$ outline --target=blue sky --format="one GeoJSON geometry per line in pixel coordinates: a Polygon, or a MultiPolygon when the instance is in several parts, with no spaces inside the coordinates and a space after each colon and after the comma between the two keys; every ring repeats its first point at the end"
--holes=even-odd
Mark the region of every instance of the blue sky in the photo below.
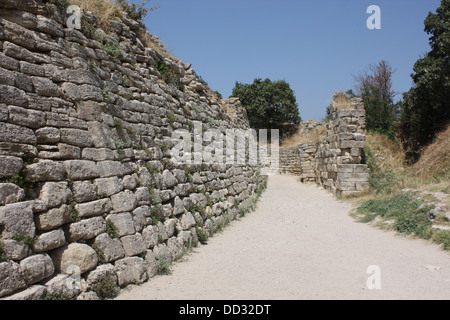
{"type": "Polygon", "coordinates": [[[333,94],[337,91],[355,88],[353,76],[365,71],[370,64],[376,64],[382,60],[388,61],[395,71],[393,78],[394,90],[400,93],[408,91],[412,84],[411,75],[414,62],[429,51],[428,36],[424,31],[424,21],[429,11],[435,12],[441,0],[327,0],[323,1],[305,0],[226,0],[150,0],[147,7],[160,6],[158,10],[149,13],[145,22],[150,32],[159,37],[169,51],[186,63],[191,63],[198,74],[207,81],[212,89],[221,92],[224,97],[230,96],[236,81],[251,84],[255,78],[288,81],[295,93],[303,120],[321,120],[333,94]],[[381,10],[381,30],[369,30],[365,24],[370,15],[365,12],[370,5],[378,5],[381,10]]]}

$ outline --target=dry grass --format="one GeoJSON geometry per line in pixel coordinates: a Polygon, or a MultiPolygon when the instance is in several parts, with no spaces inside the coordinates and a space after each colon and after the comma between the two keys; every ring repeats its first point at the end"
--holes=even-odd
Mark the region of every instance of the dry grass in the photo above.
{"type": "Polygon", "coordinates": [[[404,154],[400,146],[396,144],[391,140],[384,135],[377,133],[367,133],[366,146],[373,152],[379,167],[384,170],[391,170],[397,173],[405,171],[404,158],[404,154]]]}
{"type": "MultiPolygon", "coordinates": [[[[97,17],[102,29],[108,32],[110,28],[110,21],[123,18],[122,8],[114,2],[110,0],[69,0],[71,4],[76,5],[85,10],[93,13],[97,17]]],[[[175,56],[167,51],[163,43],[156,37],[148,33],[148,31],[144,28],[140,28],[139,35],[140,39],[145,47],[153,49],[162,56],[174,60],[178,60],[175,56]]]]}
{"type": "Polygon", "coordinates": [[[445,131],[438,134],[434,142],[423,150],[422,155],[420,159],[412,168],[415,173],[415,175],[423,179],[432,179],[438,176],[442,176],[450,178],[450,124],[445,131]]]}
{"type": "Polygon", "coordinates": [[[142,42],[145,47],[150,48],[154,50],[162,56],[166,58],[170,58],[172,60],[176,61],[180,60],[176,57],[170,52],[168,52],[164,44],[156,37],[150,34],[147,30],[143,29],[142,28],[139,35],[142,42]]]}
{"type": "Polygon", "coordinates": [[[99,22],[104,30],[108,32],[109,26],[109,22],[115,19],[123,17],[121,8],[116,4],[111,1],[105,0],[69,0],[71,4],[76,5],[85,10],[94,13],[99,20],[99,22]]]}
{"type": "Polygon", "coordinates": [[[353,107],[349,101],[348,97],[346,96],[344,92],[340,91],[341,92],[337,92],[333,97],[333,100],[335,107],[339,110],[353,109],[353,107]]]}
{"type": "MultiPolygon", "coordinates": [[[[388,194],[394,194],[405,188],[426,191],[450,193],[450,125],[446,130],[440,133],[432,144],[425,148],[420,159],[416,164],[409,166],[405,164],[404,153],[402,149],[392,141],[383,135],[371,133],[367,135],[367,140],[366,144],[372,153],[377,167],[382,174],[382,178],[386,179],[388,194]]],[[[377,196],[371,193],[360,196],[358,200],[366,200],[377,196]]],[[[387,193],[384,191],[382,197],[387,193]]]]}
{"type": "Polygon", "coordinates": [[[300,126],[299,124],[297,133],[283,141],[281,148],[284,149],[296,146],[300,144],[311,143],[317,143],[326,138],[327,132],[326,124],[323,123],[318,126],[310,130],[304,130],[301,124],[300,126]]]}

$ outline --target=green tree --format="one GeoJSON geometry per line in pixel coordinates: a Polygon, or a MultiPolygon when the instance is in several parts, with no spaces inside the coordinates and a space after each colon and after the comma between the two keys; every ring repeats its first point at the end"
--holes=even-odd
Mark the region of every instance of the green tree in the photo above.
{"type": "Polygon", "coordinates": [[[269,79],[255,79],[252,84],[244,84],[237,82],[232,92],[232,96],[240,98],[242,104],[247,111],[250,124],[253,129],[280,129],[280,138],[285,138],[291,134],[294,126],[298,125],[302,121],[300,116],[297,102],[293,91],[286,81],[275,81],[273,82],[269,79]]]}
{"type": "Polygon", "coordinates": [[[386,135],[393,140],[395,139],[395,134],[394,127],[396,118],[398,113],[397,110],[398,106],[394,102],[395,93],[392,89],[392,77],[393,71],[389,63],[383,60],[376,65],[369,66],[369,72],[355,77],[357,94],[363,99],[366,112],[366,126],[367,130],[381,133],[386,135]]]}
{"type": "Polygon", "coordinates": [[[401,139],[408,156],[412,160],[418,160],[420,148],[431,142],[438,133],[446,127],[450,119],[450,5],[450,0],[442,0],[441,5],[436,11],[436,13],[429,13],[425,21],[425,30],[430,36],[429,40],[431,51],[422,58],[417,61],[414,66],[414,72],[411,76],[414,83],[413,87],[408,92],[403,95],[403,102],[401,106],[400,129],[401,139]]]}

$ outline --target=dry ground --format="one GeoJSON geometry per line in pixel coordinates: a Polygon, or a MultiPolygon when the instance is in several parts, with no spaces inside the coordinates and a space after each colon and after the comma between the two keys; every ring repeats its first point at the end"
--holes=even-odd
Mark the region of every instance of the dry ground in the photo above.
{"type": "Polygon", "coordinates": [[[197,248],[183,261],[172,266],[172,274],[168,276],[159,276],[140,286],[123,291],[117,299],[164,299],[168,300],[201,299],[268,299],[272,300],[323,299],[450,299],[450,254],[441,250],[435,245],[422,240],[405,238],[357,222],[348,215],[352,205],[338,200],[327,192],[312,185],[303,185],[291,176],[270,176],[268,189],[263,195],[256,211],[231,224],[221,233],[210,239],[208,245],[197,248]],[[369,290],[366,283],[370,276],[367,272],[368,266],[377,265],[381,272],[381,290],[369,290]]]}

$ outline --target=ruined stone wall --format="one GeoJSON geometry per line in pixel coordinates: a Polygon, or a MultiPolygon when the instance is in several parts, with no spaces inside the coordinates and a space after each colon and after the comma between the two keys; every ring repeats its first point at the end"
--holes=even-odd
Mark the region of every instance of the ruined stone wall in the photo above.
{"type": "Polygon", "coordinates": [[[281,174],[301,175],[301,166],[299,146],[295,146],[297,147],[292,147],[280,150],[279,152],[280,156],[279,170],[277,171],[281,174]]]}
{"type": "Polygon", "coordinates": [[[187,248],[197,245],[239,215],[251,209],[266,180],[257,167],[248,165],[182,164],[173,161],[170,149],[179,142],[172,138],[173,131],[179,129],[191,131],[198,122],[202,129],[248,129],[248,120],[238,100],[218,100],[207,87],[199,82],[190,66],[145,47],[137,34],[137,22],[125,18],[112,21],[109,35],[101,29],[92,14],[86,13],[83,31],[67,28],[64,9],[32,0],[9,0],[0,2],[0,298],[17,299],[69,298],[96,299],[103,294],[99,288],[125,286],[146,281],[158,272],[158,264],[179,259],[187,248]],[[82,282],[72,283],[78,273],[82,282]]]}
{"type": "Polygon", "coordinates": [[[364,132],[365,126],[365,111],[363,102],[359,98],[354,98],[349,101],[351,108],[340,110],[334,102],[331,107],[331,119],[327,126],[327,139],[321,143],[315,156],[317,183],[329,190],[338,195],[349,195],[353,193],[361,192],[369,187],[368,180],[369,177],[367,165],[362,163],[363,150],[365,146],[366,137],[364,132]]]}
{"type": "Polygon", "coordinates": [[[341,110],[333,103],[331,109],[331,119],[327,125],[327,138],[318,143],[306,143],[280,151],[280,168],[279,173],[286,174],[293,174],[299,176],[302,182],[314,181],[328,190],[338,195],[347,195],[363,191],[369,187],[368,180],[369,175],[367,165],[362,163],[362,153],[365,146],[366,137],[364,132],[365,124],[365,112],[363,102],[359,99],[355,98],[349,100],[350,108],[341,110]]]}

